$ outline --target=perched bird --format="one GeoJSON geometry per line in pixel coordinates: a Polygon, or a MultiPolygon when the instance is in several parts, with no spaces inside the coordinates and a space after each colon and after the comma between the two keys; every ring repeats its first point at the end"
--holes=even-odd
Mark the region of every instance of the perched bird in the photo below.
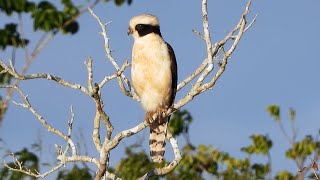
{"type": "Polygon", "coordinates": [[[146,113],[145,120],[148,121],[154,113],[158,113],[157,119],[154,122],[150,123],[150,137],[149,141],[150,149],[150,157],[155,162],[162,162],[165,151],[166,137],[168,125],[168,121],[170,117],[162,118],[162,113],[173,105],[176,92],[177,80],[177,65],[175,55],[172,48],[162,37],[160,31],[160,25],[157,17],[149,14],[142,14],[132,18],[129,23],[128,34],[133,36],[134,40],[132,51],[132,64],[131,75],[134,88],[140,97],[142,106],[146,113]]]}

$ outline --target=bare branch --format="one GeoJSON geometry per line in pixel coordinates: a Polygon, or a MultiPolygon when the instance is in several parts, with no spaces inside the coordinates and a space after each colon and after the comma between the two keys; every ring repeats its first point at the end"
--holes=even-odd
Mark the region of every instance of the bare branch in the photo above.
{"type": "Polygon", "coordinates": [[[205,40],[205,39],[201,33],[193,29],[192,32],[199,36],[204,42],[205,40]]]}
{"type": "MultiPolygon", "coordinates": [[[[49,43],[55,36],[57,34],[58,30],[53,30],[42,35],[37,42],[35,47],[32,52],[30,56],[29,55],[28,50],[24,42],[23,41],[23,46],[25,50],[25,57],[26,55],[25,61],[26,61],[20,72],[20,75],[24,75],[30,66],[42,49],[46,47],[49,43]]],[[[84,13],[88,12],[88,8],[83,8],[85,9],[80,10],[80,13],[75,15],[63,24],[60,28],[61,29],[73,22],[84,13]]],[[[9,101],[11,98],[13,94],[13,90],[9,88],[6,96],[2,102],[0,108],[5,109],[7,108],[9,101]]],[[[21,17],[19,15],[20,25],[20,33],[23,38],[24,35],[21,17]]],[[[88,7],[92,9],[102,0],[95,0],[93,3],[88,6],[88,7]]],[[[20,79],[16,79],[16,80],[13,84],[13,86],[17,86],[20,82],[21,81],[20,79]]]]}
{"type": "Polygon", "coordinates": [[[53,172],[57,170],[61,167],[67,162],[78,162],[78,161],[95,163],[97,166],[99,165],[98,160],[92,157],[86,156],[78,156],[77,153],[74,143],[71,138],[72,129],[72,125],[74,120],[74,113],[72,107],[70,109],[71,113],[71,117],[69,121],[68,122],[68,135],[65,135],[60,131],[56,129],[49,124],[47,122],[32,106],[29,101],[28,97],[16,86],[0,86],[0,88],[11,88],[17,90],[20,95],[23,99],[23,103],[14,103],[17,105],[27,109],[37,118],[48,131],[53,133],[57,135],[63,139],[67,142],[67,145],[65,151],[62,151],[62,147],[58,146],[55,147],[57,147],[58,155],[57,159],[60,160],[59,164],[48,171],[42,174],[38,172],[33,172],[22,165],[23,162],[19,162],[15,157],[14,159],[14,163],[15,163],[17,167],[11,167],[4,163],[4,166],[8,168],[9,170],[21,172],[33,177],[40,178],[42,178],[53,172]],[[67,155],[70,146],[71,148],[71,155],[69,158],[67,155]]]}
{"type": "MultiPolygon", "coordinates": [[[[217,43],[217,44],[213,50],[213,55],[217,55],[218,52],[220,48],[224,46],[229,39],[232,39],[233,34],[238,31],[238,33],[235,38],[233,43],[229,50],[225,53],[221,64],[219,69],[211,80],[211,81],[207,83],[202,85],[198,90],[198,94],[209,89],[213,87],[213,86],[219,78],[223,73],[227,64],[227,62],[231,55],[232,54],[239,43],[241,38],[243,35],[244,31],[246,28],[246,16],[249,12],[250,4],[251,6],[251,1],[249,1],[246,6],[245,10],[238,24],[237,25],[224,39],[217,43]]],[[[210,67],[205,70],[209,71],[211,69],[210,67]]],[[[199,79],[202,84],[201,78],[199,78],[198,80],[199,82],[199,79]]],[[[206,72],[205,71],[202,75],[206,74],[206,72]]]]}
{"type": "Polygon", "coordinates": [[[179,91],[181,89],[187,84],[200,74],[205,68],[208,64],[208,59],[205,59],[201,65],[199,66],[197,70],[196,70],[189,76],[180,83],[179,84],[177,87],[177,91],[179,91]]]}
{"type": "Polygon", "coordinates": [[[56,171],[61,168],[64,164],[59,162],[56,166],[49,170],[41,174],[35,170],[34,171],[30,171],[32,170],[25,168],[27,167],[20,165],[23,164],[16,159],[15,160],[14,164],[19,164],[19,166],[13,167],[10,166],[4,162],[3,165],[11,171],[20,172],[28,175],[32,177],[39,178],[43,178],[56,171]]]}
{"type": "Polygon", "coordinates": [[[86,67],[87,65],[88,77],[88,90],[91,92],[93,88],[92,85],[93,79],[92,64],[92,59],[93,58],[89,57],[87,62],[85,62],[86,67]]]}
{"type": "MultiPolygon", "coordinates": [[[[93,17],[96,19],[101,28],[102,32],[100,32],[104,39],[104,46],[106,53],[106,55],[109,60],[116,70],[118,73],[120,70],[119,66],[116,61],[113,57],[110,48],[109,43],[109,39],[107,35],[106,26],[111,23],[111,22],[104,24],[103,24],[98,16],[89,8],[88,9],[93,17]]],[[[121,83],[122,81],[125,83],[129,90],[127,90],[123,91],[125,95],[126,95],[133,98],[133,99],[138,100],[140,99],[138,95],[135,92],[130,82],[126,77],[124,74],[120,74],[121,79],[121,83]]]]}
{"type": "MultiPolygon", "coordinates": [[[[127,61],[125,61],[125,62],[119,70],[120,71],[118,71],[112,75],[108,76],[107,76],[103,79],[99,85],[100,90],[107,82],[111,80],[119,77],[123,73],[126,68],[130,66],[130,63],[127,61]]],[[[122,91],[126,91],[124,87],[121,87],[122,91]]]]}
{"type": "Polygon", "coordinates": [[[66,141],[68,141],[68,136],[65,135],[60,131],[56,129],[47,123],[47,121],[32,107],[27,96],[16,86],[0,86],[0,88],[12,88],[19,92],[20,95],[23,99],[24,103],[15,103],[18,105],[29,110],[42,124],[49,132],[52,132],[60,137],[66,141]]]}
{"type": "Polygon", "coordinates": [[[199,77],[196,84],[191,88],[194,89],[195,89],[199,87],[202,83],[204,79],[213,69],[214,68],[213,63],[212,45],[211,40],[209,28],[208,18],[207,5],[207,0],[203,0],[202,3],[202,8],[203,24],[204,38],[206,43],[207,51],[207,58],[208,64],[202,73],[199,77]]]}
{"type": "MultiPolygon", "coordinates": [[[[74,119],[74,115],[73,108],[72,105],[70,108],[71,116],[70,120],[68,122],[68,133],[67,138],[68,136],[67,147],[69,147],[70,146],[72,150],[72,155],[77,155],[77,151],[74,143],[71,139],[72,129],[74,119]]],[[[66,154],[68,150],[68,148],[66,148],[65,153],[66,154]]]]}
{"type": "Polygon", "coordinates": [[[119,133],[115,136],[113,140],[112,140],[105,146],[106,152],[108,152],[117,146],[123,138],[129,137],[139,132],[148,126],[148,125],[145,121],[142,122],[134,127],[123,131],[119,133]]]}
{"type": "Polygon", "coordinates": [[[209,27],[208,19],[207,4],[207,0],[203,0],[202,3],[202,7],[203,23],[204,37],[207,47],[207,57],[209,65],[212,64],[213,59],[212,52],[212,46],[210,34],[209,27]]]}
{"type": "Polygon", "coordinates": [[[92,138],[96,148],[98,152],[101,150],[102,144],[100,138],[100,121],[101,115],[97,107],[96,110],[94,120],[94,128],[92,134],[92,138]]]}
{"type": "Polygon", "coordinates": [[[108,142],[110,141],[113,130],[113,127],[110,121],[109,116],[104,112],[103,108],[103,104],[100,93],[99,85],[95,83],[92,95],[96,105],[96,114],[94,120],[94,128],[92,136],[93,140],[94,143],[100,155],[99,163],[97,172],[95,178],[96,180],[100,180],[105,174],[109,165],[109,160],[110,152],[105,151],[105,147],[108,142]],[[107,130],[107,133],[105,137],[103,145],[101,144],[100,135],[100,119],[101,117],[103,121],[106,126],[107,130]]]}
{"type": "Polygon", "coordinates": [[[63,86],[66,86],[74,89],[78,89],[88,95],[90,94],[88,90],[83,86],[79,84],[77,84],[63,80],[63,79],[57,76],[51,75],[47,73],[36,74],[26,75],[20,75],[17,73],[16,72],[13,67],[9,68],[1,59],[0,61],[0,65],[4,70],[10,74],[16,79],[21,80],[40,79],[46,79],[54,81],[63,86]]]}
{"type": "Polygon", "coordinates": [[[256,14],[252,21],[250,22],[244,30],[244,32],[245,32],[250,29],[253,24],[255,23],[256,19],[257,18],[259,14],[256,14]]]}

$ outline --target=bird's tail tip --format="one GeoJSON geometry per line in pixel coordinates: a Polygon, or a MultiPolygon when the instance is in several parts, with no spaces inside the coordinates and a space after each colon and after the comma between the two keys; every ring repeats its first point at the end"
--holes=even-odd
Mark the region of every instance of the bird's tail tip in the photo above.
{"type": "Polygon", "coordinates": [[[165,152],[166,139],[167,127],[167,123],[163,123],[165,124],[161,124],[156,127],[154,127],[150,126],[150,137],[149,141],[150,149],[150,156],[153,162],[159,163],[163,161],[163,159],[165,152]]]}

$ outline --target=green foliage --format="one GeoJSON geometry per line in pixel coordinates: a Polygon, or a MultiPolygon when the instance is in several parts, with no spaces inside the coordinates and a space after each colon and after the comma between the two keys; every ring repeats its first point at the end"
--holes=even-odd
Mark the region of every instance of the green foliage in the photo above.
{"type": "Polygon", "coordinates": [[[259,154],[266,155],[270,150],[272,146],[272,141],[267,137],[269,136],[259,135],[261,134],[257,134],[250,136],[250,137],[252,141],[252,145],[245,147],[242,148],[241,151],[245,152],[251,155],[252,154],[259,154]]]}
{"type": "Polygon", "coordinates": [[[25,0],[0,0],[0,11],[2,11],[6,13],[6,14],[10,16],[14,12],[19,13],[19,14],[23,12],[30,12],[34,10],[35,8],[35,4],[34,2],[30,2],[25,0]]]}
{"type": "MultiPolygon", "coordinates": [[[[133,151],[140,145],[135,145],[127,147],[125,152],[126,156],[124,159],[123,157],[117,166],[116,165],[115,172],[116,174],[123,179],[136,179],[142,176],[147,172],[154,168],[154,164],[150,162],[148,155],[143,151],[142,150],[137,152],[133,151]]],[[[152,180],[156,180],[160,178],[157,177],[153,177],[152,180]]]]}
{"type": "MultiPolygon", "coordinates": [[[[115,4],[118,6],[119,6],[123,5],[126,1],[126,0],[114,0],[115,4]]],[[[132,0],[127,0],[127,3],[129,6],[132,2],[132,0]]]]}
{"type": "MultiPolygon", "coordinates": [[[[23,166],[30,170],[34,172],[37,171],[39,171],[39,161],[37,156],[33,153],[28,151],[29,150],[25,148],[22,150],[14,153],[15,155],[15,156],[19,162],[23,162],[23,166]]],[[[22,173],[13,171],[9,171],[6,167],[4,167],[0,169],[0,179],[17,180],[23,180],[24,178],[29,177],[27,175],[22,173]]],[[[14,168],[20,168],[13,162],[9,163],[7,165],[14,168]]]]}
{"type": "Polygon", "coordinates": [[[293,175],[289,172],[285,170],[281,171],[279,171],[276,176],[275,179],[278,180],[294,180],[295,179],[293,175]]]}
{"type": "Polygon", "coordinates": [[[173,136],[177,136],[181,134],[182,133],[188,133],[189,125],[192,121],[192,117],[190,113],[186,110],[177,110],[173,115],[169,123],[169,128],[173,136]]]}
{"type": "MultiPolygon", "coordinates": [[[[14,13],[31,13],[31,17],[33,21],[33,27],[35,31],[40,30],[46,32],[51,32],[56,33],[60,31],[66,34],[73,34],[77,33],[80,27],[77,18],[80,13],[80,6],[75,6],[72,0],[60,0],[63,7],[62,10],[57,9],[54,3],[44,0],[38,2],[38,3],[25,0],[0,0],[0,11],[5,13],[8,17],[14,13]]],[[[20,33],[16,29],[17,23],[11,22],[6,24],[4,29],[0,29],[0,49],[4,50],[8,46],[19,47],[23,47],[28,44],[29,40],[20,38],[20,33]]],[[[126,2],[131,5],[132,0],[114,0],[115,4],[118,6],[122,5],[126,2]]]]}
{"type": "MultiPolygon", "coordinates": [[[[9,84],[10,82],[10,80],[12,76],[8,73],[4,73],[0,75],[0,84],[9,84]]],[[[1,68],[0,66],[0,73],[3,69],[2,66],[1,68]]]]}
{"type": "Polygon", "coordinates": [[[206,147],[208,146],[201,145],[196,148],[187,145],[184,149],[182,156],[182,159],[179,166],[176,168],[174,172],[167,177],[168,180],[181,179],[181,180],[194,179],[199,179],[199,180],[203,179],[202,175],[205,171],[212,174],[216,173],[217,169],[217,165],[212,157],[211,150],[212,152],[212,147],[210,146],[206,147]]]}
{"type": "Polygon", "coordinates": [[[75,164],[71,170],[71,171],[66,170],[60,171],[57,177],[57,180],[85,180],[92,179],[92,177],[88,168],[80,168],[76,165],[75,164]]]}
{"type": "Polygon", "coordinates": [[[7,23],[3,29],[0,29],[0,49],[5,50],[7,46],[20,47],[25,47],[29,42],[29,40],[20,38],[20,35],[17,30],[17,24],[12,23],[7,23]]]}
{"type": "Polygon", "coordinates": [[[279,106],[274,104],[275,105],[271,105],[267,107],[267,112],[269,112],[270,116],[274,118],[275,121],[280,121],[281,117],[280,116],[280,108],[279,106]]]}
{"type": "Polygon", "coordinates": [[[255,175],[256,179],[265,179],[265,178],[270,171],[271,169],[270,164],[266,163],[268,164],[258,164],[256,163],[252,165],[251,168],[253,171],[255,175]]]}
{"type": "Polygon", "coordinates": [[[182,160],[179,165],[174,172],[165,177],[169,180],[180,179],[204,179],[203,176],[204,172],[216,178],[213,179],[241,179],[245,180],[250,179],[265,179],[270,171],[270,167],[269,163],[263,164],[252,163],[249,158],[240,159],[230,156],[227,152],[220,151],[211,146],[200,145],[196,148],[184,147],[183,156],[182,160]]]}
{"type": "Polygon", "coordinates": [[[314,173],[310,173],[310,176],[309,174],[308,179],[317,180],[319,179],[320,175],[320,174],[317,173],[316,176],[314,173]]]}
{"type": "Polygon", "coordinates": [[[286,157],[290,159],[299,159],[303,161],[305,161],[308,156],[309,156],[316,151],[317,152],[319,152],[320,150],[320,141],[317,141],[312,138],[312,136],[308,135],[309,136],[305,136],[305,138],[300,141],[294,143],[291,148],[286,151],[286,157]]]}
{"type": "Polygon", "coordinates": [[[32,12],[32,16],[34,19],[34,30],[42,30],[46,32],[53,31],[57,32],[57,31],[61,29],[65,34],[69,33],[74,34],[78,31],[79,27],[78,22],[76,22],[73,18],[79,15],[79,11],[77,7],[76,8],[70,0],[62,0],[62,4],[64,5],[64,9],[63,11],[59,11],[53,4],[47,1],[41,1],[37,6],[36,10],[32,12]]]}

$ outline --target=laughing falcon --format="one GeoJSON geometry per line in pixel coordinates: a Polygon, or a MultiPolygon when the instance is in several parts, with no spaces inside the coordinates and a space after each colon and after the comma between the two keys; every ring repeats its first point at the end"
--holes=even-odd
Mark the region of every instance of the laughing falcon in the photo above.
{"type": "Polygon", "coordinates": [[[164,118],[160,117],[165,110],[172,106],[176,94],[177,78],[177,65],[175,55],[173,49],[162,37],[160,31],[160,25],[157,17],[149,14],[142,14],[132,18],[129,23],[128,34],[132,35],[134,39],[134,42],[132,50],[132,66],[131,75],[134,88],[140,97],[142,106],[146,113],[145,120],[148,121],[154,113],[158,113],[158,117],[154,122],[150,124],[150,137],[149,141],[150,149],[150,157],[155,162],[162,162],[165,151],[166,137],[169,117],[164,118]]]}

